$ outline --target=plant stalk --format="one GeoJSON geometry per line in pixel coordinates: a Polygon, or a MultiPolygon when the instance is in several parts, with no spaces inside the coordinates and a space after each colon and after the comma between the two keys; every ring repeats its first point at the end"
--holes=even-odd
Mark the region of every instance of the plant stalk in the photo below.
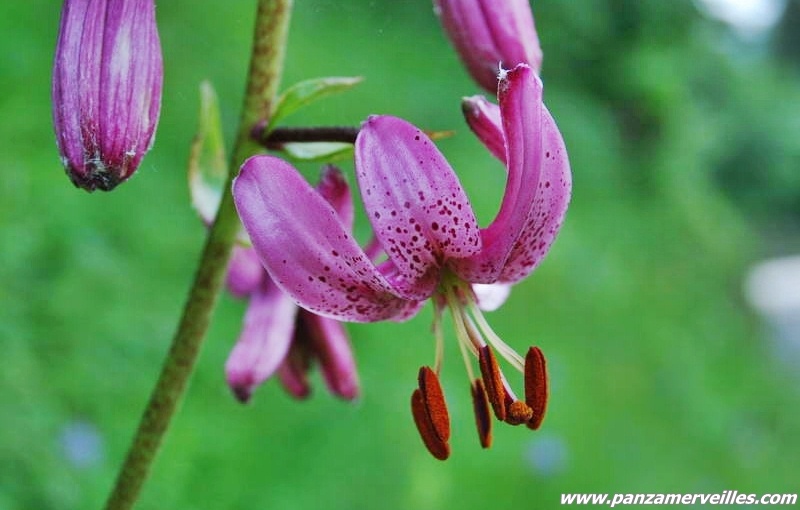
{"type": "MultiPolygon", "coordinates": [[[[179,324],[159,377],[140,422],[134,438],[105,506],[105,510],[129,510],[135,505],[171,421],[180,403],[195,365],[221,289],[230,254],[240,226],[231,193],[224,193],[214,223],[210,228],[195,277],[179,324]]],[[[283,66],[292,0],[258,0],[254,35],[246,89],[237,135],[230,163],[226,189],[230,189],[230,185],[240,166],[246,158],[260,151],[259,146],[250,140],[250,132],[255,123],[269,118],[277,93],[283,66]]]]}

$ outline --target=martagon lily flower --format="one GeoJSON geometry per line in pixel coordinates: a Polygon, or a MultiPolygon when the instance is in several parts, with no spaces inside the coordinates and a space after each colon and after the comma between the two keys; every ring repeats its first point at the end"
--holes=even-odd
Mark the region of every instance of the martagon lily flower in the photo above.
{"type": "Polygon", "coordinates": [[[490,404],[498,420],[538,428],[543,417],[548,392],[544,355],[532,346],[524,358],[501,340],[488,324],[479,308],[472,284],[513,284],[524,278],[543,260],[562,223],[571,191],[569,163],[561,135],[542,101],[542,84],[531,67],[522,64],[499,75],[499,109],[473,107],[471,125],[490,149],[496,150],[500,135],[504,149],[502,156],[508,170],[506,187],[499,213],[487,227],[480,229],[469,201],[451,166],[423,131],[401,119],[388,116],[371,116],[362,126],[355,145],[356,174],[364,205],[375,235],[388,258],[378,265],[361,249],[330,204],[287,162],[270,156],[256,156],[245,162],[232,188],[238,212],[259,257],[277,285],[305,309],[339,320],[365,322],[408,319],[429,297],[435,305],[436,360],[433,366],[419,369],[419,388],[412,394],[412,413],[426,447],[439,460],[449,457],[449,417],[438,378],[443,350],[441,315],[445,307],[449,308],[470,379],[480,441],[485,448],[491,444],[490,404]],[[525,401],[516,397],[498,365],[493,349],[525,376],[525,401]],[[481,378],[474,376],[469,354],[478,358],[481,378]]]}
{"type": "MultiPolygon", "coordinates": [[[[229,265],[226,286],[233,296],[249,299],[241,334],[225,365],[227,382],[236,397],[244,403],[250,399],[254,389],[276,373],[289,394],[297,398],[305,398],[311,393],[307,375],[313,361],[318,361],[326,384],[332,393],[346,400],[356,399],[359,392],[358,378],[348,336],[342,324],[338,321],[301,309],[271,279],[260,263],[254,249],[250,247],[236,246],[229,265]]],[[[325,168],[316,190],[337,212],[342,223],[349,228],[353,221],[353,209],[350,191],[339,170],[330,166],[325,168]]]]}

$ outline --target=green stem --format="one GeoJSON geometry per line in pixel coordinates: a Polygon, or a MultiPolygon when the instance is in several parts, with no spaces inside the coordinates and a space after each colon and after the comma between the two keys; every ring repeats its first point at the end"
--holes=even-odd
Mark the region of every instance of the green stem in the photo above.
{"type": "MultiPolygon", "coordinates": [[[[221,289],[228,260],[240,226],[231,193],[224,193],[215,221],[209,232],[196,275],[184,309],[183,314],[158,380],[140,422],[134,438],[106,505],[106,510],[127,510],[134,506],[170,423],[181,400],[194,367],[221,289]]],[[[282,71],[292,0],[259,0],[247,84],[238,131],[230,163],[227,190],[242,161],[259,151],[259,146],[250,140],[250,131],[257,122],[269,117],[277,92],[282,71]]]]}

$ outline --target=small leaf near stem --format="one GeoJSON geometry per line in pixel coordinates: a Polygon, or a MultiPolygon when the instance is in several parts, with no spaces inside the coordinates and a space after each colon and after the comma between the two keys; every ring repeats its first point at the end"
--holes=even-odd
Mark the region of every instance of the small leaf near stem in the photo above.
{"type": "Polygon", "coordinates": [[[216,92],[210,82],[204,81],[200,87],[200,108],[197,131],[191,145],[188,166],[188,177],[191,201],[196,211],[206,225],[211,225],[216,215],[225,187],[228,171],[218,100],[216,92]]]}
{"type": "Polygon", "coordinates": [[[283,92],[277,100],[274,110],[264,131],[268,132],[283,119],[306,106],[326,97],[346,91],[363,81],[363,77],[326,77],[306,80],[296,83],[283,92]]]}

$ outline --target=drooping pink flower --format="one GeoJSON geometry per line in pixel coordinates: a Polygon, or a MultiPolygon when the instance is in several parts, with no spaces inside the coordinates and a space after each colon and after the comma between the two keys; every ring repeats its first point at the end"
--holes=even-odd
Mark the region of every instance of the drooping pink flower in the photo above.
{"type": "MultiPolygon", "coordinates": [[[[498,150],[496,135],[502,136],[503,158],[508,171],[506,188],[498,214],[488,226],[480,229],[469,201],[453,170],[432,142],[420,129],[397,117],[373,116],[363,124],[355,145],[356,174],[367,215],[387,259],[376,266],[354,240],[332,206],[283,159],[258,155],[246,161],[232,187],[237,209],[257,253],[276,284],[304,308],[327,317],[352,321],[403,320],[415,314],[423,301],[431,297],[436,309],[434,328],[440,354],[442,338],[440,320],[443,309],[449,307],[470,377],[481,443],[487,447],[491,441],[489,402],[500,421],[539,427],[547,396],[547,380],[542,352],[534,346],[524,359],[493,332],[478,306],[473,284],[514,284],[526,276],[543,260],[562,223],[571,191],[569,163],[561,135],[542,101],[542,85],[532,68],[523,64],[500,74],[498,111],[486,106],[486,114],[471,122],[488,148],[498,150]],[[525,373],[525,402],[517,398],[500,370],[490,345],[509,363],[525,373]],[[478,356],[482,378],[474,378],[467,353],[478,356]]],[[[419,375],[419,388],[412,397],[413,416],[425,443],[433,455],[444,460],[449,454],[449,419],[437,375],[442,358],[439,353],[433,369],[424,366],[419,375]]]]}
{"type": "MultiPolygon", "coordinates": [[[[310,392],[307,374],[313,362],[318,362],[324,379],[330,391],[341,398],[352,400],[358,396],[359,388],[355,363],[346,331],[339,321],[301,309],[273,282],[259,261],[254,248],[236,246],[229,265],[226,285],[233,296],[249,298],[241,334],[225,365],[227,381],[235,396],[242,401],[248,401],[256,387],[277,373],[285,389],[293,396],[304,399],[310,392]]],[[[326,167],[316,190],[337,212],[344,225],[352,225],[353,217],[352,201],[348,187],[340,172],[333,167],[326,167]]]]}
{"type": "Polygon", "coordinates": [[[501,66],[511,68],[520,63],[526,63],[538,73],[542,63],[542,53],[531,10],[529,0],[434,0],[434,8],[448,36],[473,79],[488,92],[494,94],[497,86],[497,76],[501,66]]]}
{"type": "Polygon", "coordinates": [[[144,155],[152,145],[160,111],[163,74],[162,55],[155,17],[154,0],[64,0],[54,62],[52,90],[53,115],[57,144],[66,172],[74,184],[89,191],[97,189],[108,191],[130,177],[138,167],[144,155]]]}

